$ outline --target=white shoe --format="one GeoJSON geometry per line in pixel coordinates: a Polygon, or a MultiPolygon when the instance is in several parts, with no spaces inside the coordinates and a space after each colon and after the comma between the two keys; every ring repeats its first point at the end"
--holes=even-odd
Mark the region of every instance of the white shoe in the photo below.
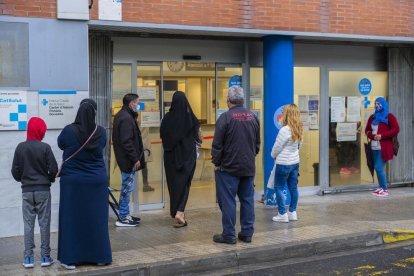
{"type": "Polygon", "coordinates": [[[68,270],[75,270],[76,268],[76,266],[74,265],[69,265],[62,263],[61,264],[62,266],[68,270]]]}
{"type": "Polygon", "coordinates": [[[290,212],[289,211],[287,212],[289,221],[297,221],[298,219],[297,213],[296,211],[290,212]]]}
{"type": "Polygon", "coordinates": [[[279,222],[288,223],[289,221],[288,214],[286,213],[283,215],[282,216],[279,212],[278,215],[273,217],[272,220],[275,222],[279,222]]]}

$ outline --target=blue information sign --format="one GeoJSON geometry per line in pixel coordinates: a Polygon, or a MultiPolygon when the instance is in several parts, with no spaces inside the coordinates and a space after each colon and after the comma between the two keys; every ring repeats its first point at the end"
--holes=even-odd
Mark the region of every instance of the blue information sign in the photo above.
{"type": "Polygon", "coordinates": [[[239,75],[235,75],[229,79],[229,87],[236,86],[242,86],[242,77],[239,75]]]}
{"type": "Polygon", "coordinates": [[[369,79],[365,78],[364,78],[360,80],[359,85],[358,84],[360,94],[364,95],[364,96],[368,95],[371,91],[372,89],[372,85],[369,79]]]}

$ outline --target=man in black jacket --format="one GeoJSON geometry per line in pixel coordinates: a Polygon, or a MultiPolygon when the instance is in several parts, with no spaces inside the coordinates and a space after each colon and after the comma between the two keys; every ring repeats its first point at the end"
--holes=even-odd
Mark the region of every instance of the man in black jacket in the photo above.
{"type": "Polygon", "coordinates": [[[139,224],[140,219],[130,215],[129,208],[130,195],[134,188],[133,184],[136,170],[137,171],[146,167],[145,161],[143,144],[140,130],[137,122],[139,102],[139,98],[137,94],[128,94],[123,97],[123,107],[115,116],[113,123],[113,131],[112,138],[115,155],[117,163],[121,171],[122,179],[122,183],[119,204],[119,217],[121,218],[116,221],[116,226],[135,226],[139,224]]]}
{"type": "Polygon", "coordinates": [[[240,203],[240,217],[241,231],[238,235],[238,239],[244,242],[251,242],[254,229],[254,187],[255,165],[255,157],[258,153],[260,149],[260,125],[256,116],[251,112],[243,107],[244,101],[243,89],[238,86],[233,86],[229,88],[227,100],[229,110],[221,115],[217,121],[215,131],[212,147],[212,161],[215,166],[216,190],[219,206],[222,212],[222,218],[223,230],[222,234],[218,234],[213,237],[214,242],[221,243],[236,244],[235,228],[236,220],[236,195],[238,195],[240,203]]]}

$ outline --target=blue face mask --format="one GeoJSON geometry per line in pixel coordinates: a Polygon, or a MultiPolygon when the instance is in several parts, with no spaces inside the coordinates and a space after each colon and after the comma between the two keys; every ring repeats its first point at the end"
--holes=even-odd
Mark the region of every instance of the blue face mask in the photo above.
{"type": "Polygon", "coordinates": [[[136,105],[138,106],[134,109],[134,113],[135,111],[137,113],[140,109],[140,105],[136,105]]]}
{"type": "Polygon", "coordinates": [[[383,109],[382,105],[377,103],[376,105],[375,103],[375,111],[377,112],[381,112],[383,109]]]}

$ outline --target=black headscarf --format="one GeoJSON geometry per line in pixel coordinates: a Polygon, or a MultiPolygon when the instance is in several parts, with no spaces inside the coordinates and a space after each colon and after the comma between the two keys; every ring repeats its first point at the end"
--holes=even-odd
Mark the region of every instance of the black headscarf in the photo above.
{"type": "Polygon", "coordinates": [[[192,135],[198,134],[199,126],[199,122],[197,118],[194,114],[184,93],[180,91],[176,91],[173,96],[171,106],[169,112],[165,116],[162,121],[160,130],[160,134],[163,144],[165,150],[169,151],[173,150],[177,143],[183,139],[187,135],[192,131],[192,135]]]}
{"type": "MultiPolygon", "coordinates": [[[[69,126],[73,129],[80,144],[83,145],[90,136],[95,129],[96,125],[95,119],[96,115],[97,105],[95,101],[91,99],[85,99],[81,101],[75,120],[76,121],[69,126]]],[[[88,143],[85,145],[84,149],[92,151],[98,147],[101,141],[103,134],[104,128],[98,127],[95,133],[88,143]]]]}

